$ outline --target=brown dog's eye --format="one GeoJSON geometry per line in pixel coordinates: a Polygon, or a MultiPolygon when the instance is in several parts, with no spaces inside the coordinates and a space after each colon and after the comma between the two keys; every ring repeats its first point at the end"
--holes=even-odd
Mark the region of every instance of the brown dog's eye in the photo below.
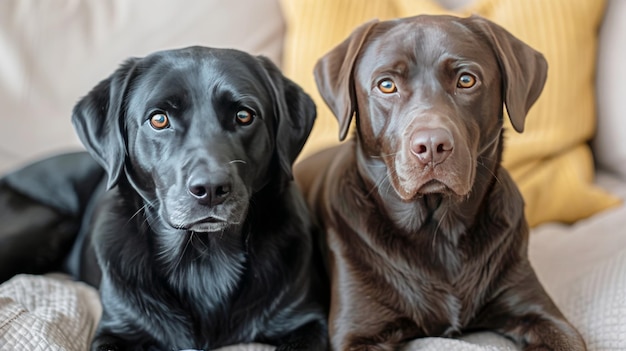
{"type": "Polygon", "coordinates": [[[396,92],[397,90],[395,83],[391,80],[388,79],[384,79],[378,83],[378,89],[382,92],[386,94],[390,94],[396,92]]]}
{"type": "Polygon", "coordinates": [[[457,87],[461,88],[465,88],[465,89],[473,87],[476,83],[476,78],[473,76],[469,74],[464,74],[459,77],[457,84],[457,87]]]}
{"type": "Polygon", "coordinates": [[[250,124],[253,120],[254,118],[254,114],[250,111],[246,109],[244,109],[237,112],[236,115],[237,122],[241,125],[246,125],[250,124]]]}
{"type": "Polygon", "coordinates": [[[150,118],[150,123],[153,128],[159,130],[167,128],[169,125],[169,120],[166,114],[162,113],[154,113],[150,118]]]}

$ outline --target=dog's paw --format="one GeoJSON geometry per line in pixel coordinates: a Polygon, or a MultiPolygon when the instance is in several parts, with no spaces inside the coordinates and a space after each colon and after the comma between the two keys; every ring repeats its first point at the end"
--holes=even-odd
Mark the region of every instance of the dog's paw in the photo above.
{"type": "Polygon", "coordinates": [[[90,351],[122,351],[126,348],[121,347],[117,341],[117,340],[110,337],[100,337],[93,340],[90,351]]]}
{"type": "Polygon", "coordinates": [[[299,343],[295,342],[297,343],[289,343],[280,345],[276,347],[275,351],[298,351],[311,350],[310,345],[309,345],[305,343],[299,343]]]}
{"type": "Polygon", "coordinates": [[[310,341],[300,340],[296,340],[281,344],[276,347],[275,351],[326,351],[329,349],[325,343],[314,343],[310,341]]]}
{"type": "Polygon", "coordinates": [[[113,344],[101,344],[92,348],[93,351],[121,351],[121,350],[117,345],[113,344]]]}

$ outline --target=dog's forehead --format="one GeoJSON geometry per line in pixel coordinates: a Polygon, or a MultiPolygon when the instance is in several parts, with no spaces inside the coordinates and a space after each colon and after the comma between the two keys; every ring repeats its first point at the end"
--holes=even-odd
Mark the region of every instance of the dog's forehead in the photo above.
{"type": "Polygon", "coordinates": [[[138,68],[139,74],[134,86],[131,103],[150,105],[155,102],[166,100],[175,104],[185,104],[193,100],[202,101],[211,96],[227,93],[232,95],[253,97],[264,100],[270,95],[267,75],[259,62],[252,56],[235,50],[202,48],[198,49],[175,50],[161,52],[143,59],[138,68]]]}
{"type": "Polygon", "coordinates": [[[436,63],[444,57],[481,63],[492,63],[494,56],[491,48],[485,38],[475,33],[463,22],[467,20],[450,16],[418,16],[393,21],[383,22],[368,40],[362,53],[361,60],[371,67],[389,66],[396,63],[407,64],[416,63],[429,67],[437,67],[436,63]]]}
{"type": "Polygon", "coordinates": [[[153,62],[148,61],[144,67],[145,78],[149,83],[158,84],[179,84],[196,85],[199,89],[203,86],[212,86],[226,83],[238,86],[243,89],[250,88],[257,88],[266,77],[260,64],[255,58],[249,55],[235,50],[217,49],[211,49],[198,52],[175,51],[170,54],[165,52],[153,62]]]}

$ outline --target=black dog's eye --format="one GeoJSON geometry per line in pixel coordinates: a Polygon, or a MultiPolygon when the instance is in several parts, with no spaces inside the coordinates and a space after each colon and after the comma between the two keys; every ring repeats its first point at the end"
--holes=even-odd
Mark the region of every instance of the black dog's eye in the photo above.
{"type": "Polygon", "coordinates": [[[250,110],[245,109],[238,111],[236,114],[236,119],[238,124],[243,125],[248,125],[253,122],[254,116],[254,115],[250,110]]]}
{"type": "Polygon", "coordinates": [[[160,113],[154,113],[150,118],[150,123],[153,128],[159,130],[169,127],[169,120],[166,114],[162,113],[158,112],[160,113]]]}
{"type": "Polygon", "coordinates": [[[473,75],[467,74],[462,74],[459,78],[457,82],[457,87],[467,89],[473,87],[476,83],[476,79],[473,75]]]}
{"type": "Polygon", "coordinates": [[[382,92],[386,94],[390,94],[396,92],[397,88],[395,84],[392,80],[388,79],[382,79],[378,84],[378,89],[382,92]]]}

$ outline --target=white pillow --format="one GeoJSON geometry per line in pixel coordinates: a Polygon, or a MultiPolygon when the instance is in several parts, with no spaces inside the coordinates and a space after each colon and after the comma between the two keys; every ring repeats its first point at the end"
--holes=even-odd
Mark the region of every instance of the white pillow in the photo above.
{"type": "Polygon", "coordinates": [[[87,350],[89,343],[89,338],[95,330],[101,310],[96,290],[82,283],[71,281],[65,277],[61,279],[41,276],[19,275],[0,285],[0,350],[59,350],[70,351],[87,350]]]}
{"type": "Polygon", "coordinates": [[[597,102],[598,106],[597,131],[593,144],[595,158],[600,167],[619,175],[621,179],[626,180],[626,111],[624,107],[626,102],[626,40],[624,36],[626,32],[626,0],[609,0],[607,6],[604,20],[600,33],[597,70],[597,102]]]}

